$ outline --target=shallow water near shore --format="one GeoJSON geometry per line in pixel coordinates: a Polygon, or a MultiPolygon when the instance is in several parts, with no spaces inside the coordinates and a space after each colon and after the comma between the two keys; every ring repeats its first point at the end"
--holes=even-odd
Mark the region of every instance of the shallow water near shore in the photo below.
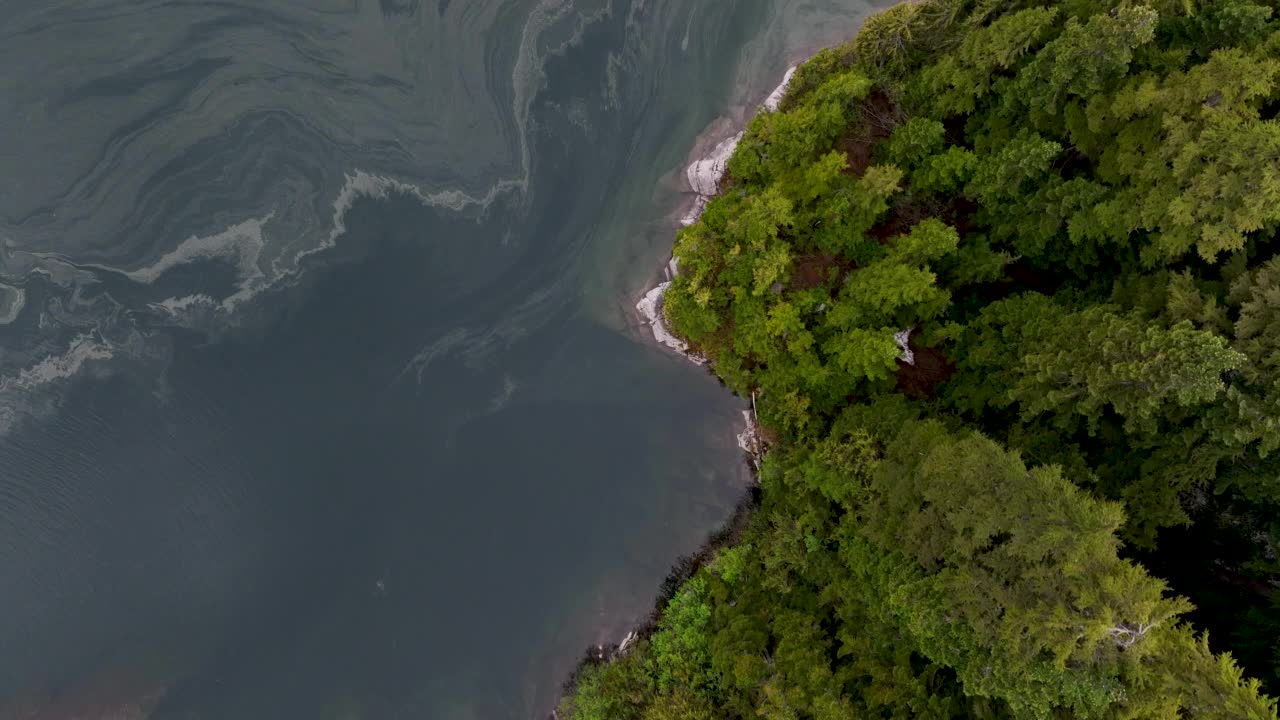
{"type": "Polygon", "coordinates": [[[697,137],[718,116],[741,120],[801,54],[849,35],[868,7],[820,0],[449,2],[58,2],[17,0],[0,26],[0,336],[0,718],[543,718],[586,645],[616,641],[646,612],[668,567],[729,515],[748,478],[735,437],[742,406],[707,373],[646,340],[631,307],[669,253],[686,158],[697,137]]]}

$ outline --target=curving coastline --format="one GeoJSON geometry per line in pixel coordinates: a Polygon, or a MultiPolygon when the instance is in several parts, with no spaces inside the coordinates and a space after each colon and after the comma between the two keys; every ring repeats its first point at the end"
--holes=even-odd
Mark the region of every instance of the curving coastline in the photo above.
{"type": "MultiPolygon", "coordinates": [[[[745,125],[753,118],[753,114],[747,116],[739,123],[729,123],[723,117],[712,123],[704,136],[711,135],[709,140],[699,139],[691,153],[692,158],[685,170],[686,191],[693,196],[687,208],[681,213],[680,226],[687,227],[698,220],[709,201],[717,194],[729,160],[744,134],[745,125]],[[703,155],[698,149],[709,144],[712,148],[703,155]]],[[[654,613],[636,629],[629,630],[616,644],[588,647],[580,665],[606,661],[623,653],[653,625],[656,614],[679,585],[710,559],[716,550],[732,543],[742,528],[750,509],[756,504],[758,489],[753,485],[727,522],[714,532],[694,554],[677,559],[656,601],[654,613]]],[[[642,295],[634,307],[656,342],[698,366],[706,366],[706,358],[690,350],[687,344],[666,327],[662,314],[663,295],[678,272],[678,261],[672,255],[662,269],[660,281],[642,295]]],[[[743,429],[735,433],[737,443],[747,456],[753,473],[757,471],[763,447],[754,415],[754,401],[751,409],[743,410],[743,429]]],[[[758,106],[758,111],[772,112],[777,110],[799,64],[794,64],[787,69],[779,83],[758,106]]],[[[566,682],[566,687],[572,685],[576,670],[566,682]]]]}
{"type": "MultiPolygon", "coordinates": [[[[743,126],[754,116],[748,116],[739,126],[728,125],[728,135],[717,140],[709,152],[692,160],[686,169],[685,175],[688,191],[693,197],[688,208],[681,215],[680,226],[685,227],[697,222],[710,199],[717,194],[728,163],[744,134],[743,126]]],[[[656,342],[682,355],[695,364],[704,366],[706,359],[690,350],[685,342],[669,331],[662,318],[662,298],[672,279],[678,272],[678,261],[672,256],[664,267],[662,273],[663,280],[646,292],[634,306],[651,331],[656,342]]],[[[776,111],[798,66],[793,64],[785,73],[779,84],[758,107],[767,112],[776,111]]],[[[724,123],[722,118],[710,126],[714,128],[724,123]]],[[[696,145],[693,154],[698,153],[696,145]]]]}
{"type": "MultiPolygon", "coordinates": [[[[743,136],[745,126],[755,115],[749,115],[739,124],[725,126],[730,134],[716,141],[708,153],[692,160],[686,168],[685,177],[689,193],[693,195],[690,205],[681,215],[680,226],[685,227],[697,222],[709,202],[718,192],[729,161],[743,136]]],[[[703,366],[708,360],[689,348],[687,344],[666,327],[662,313],[663,296],[678,272],[678,261],[673,255],[663,268],[660,282],[646,292],[635,304],[635,308],[657,343],[681,355],[696,365],[703,366]]],[[[743,429],[736,434],[737,445],[749,456],[753,470],[757,469],[762,448],[760,436],[754,414],[754,401],[752,410],[743,410],[743,429]]],[[[758,111],[773,112],[777,110],[799,65],[794,63],[785,72],[780,82],[758,106],[758,111]]],[[[628,645],[625,639],[619,646],[619,652],[628,645]]],[[[724,125],[722,118],[711,125],[724,125]]],[[[698,151],[696,145],[691,154],[696,155],[698,151]]]]}
{"type": "MultiPolygon", "coordinates": [[[[1219,94],[1204,106],[1172,101],[1091,131],[1097,144],[1068,151],[1084,131],[1043,108],[1066,102],[1063,88],[1041,85],[1049,66],[1070,76],[1064,48],[1098,47],[1120,26],[1134,47],[1154,43],[1161,52],[1126,57],[1067,107],[1133,99],[1138,78],[1162,77],[1169,88],[1192,84],[1229,56],[1241,67],[1274,66],[1273,50],[1238,38],[1196,37],[1208,47],[1192,70],[1160,64],[1191,42],[1153,30],[1162,10],[1077,6],[992,11],[941,1],[900,5],[869,22],[856,38],[811,60],[788,93],[786,110],[757,116],[746,133],[721,138],[686,170],[695,205],[675,243],[680,262],[637,306],[660,342],[714,371],[725,385],[758,404],[772,447],[755,494],[763,499],[732,549],[714,537],[694,556],[678,560],[649,623],[615,647],[597,647],[574,678],[559,712],[569,718],[911,716],[922,713],[951,717],[1277,717],[1275,659],[1254,649],[1274,592],[1251,590],[1223,603],[1223,564],[1274,586],[1274,567],[1256,571],[1257,550],[1223,551],[1222,538],[1247,536],[1261,544],[1276,531],[1239,513],[1275,513],[1275,496],[1239,485],[1237,458],[1251,456],[1250,478],[1274,461],[1273,417],[1237,423],[1240,404],[1267,396],[1274,371],[1249,375],[1274,355],[1277,339],[1259,340],[1265,294],[1277,284],[1276,227],[1216,225],[1216,233],[1195,235],[1164,214],[1168,190],[1184,180],[1148,167],[1115,171],[1111,145],[1140,155],[1162,128],[1225,116],[1219,94]],[[1041,34],[987,95],[984,50],[1007,41],[1030,21],[1041,34]],[[1036,230],[1028,218],[1055,218],[1061,189],[1092,187],[1076,215],[1036,230]],[[1147,199],[1153,215],[1135,227],[1108,211],[1147,199]],[[1101,252],[1078,236],[1087,219],[1091,242],[1131,244],[1131,254],[1101,252]],[[1197,477],[1186,477],[1185,453],[1207,459],[1197,477]],[[1202,498],[1210,486],[1224,498],[1217,507],[1202,498]],[[1211,430],[1212,418],[1227,416],[1231,429],[1211,430]],[[1206,630],[1232,639],[1210,645],[1206,630]],[[1195,319],[1211,307],[1221,320],[1195,319]]],[[[1231,111],[1255,121],[1238,138],[1276,137],[1276,88],[1268,84],[1266,105],[1234,99],[1231,111]]],[[[1195,128],[1177,142],[1215,157],[1195,128]]],[[[1241,174],[1260,171],[1232,155],[1241,174]]]]}

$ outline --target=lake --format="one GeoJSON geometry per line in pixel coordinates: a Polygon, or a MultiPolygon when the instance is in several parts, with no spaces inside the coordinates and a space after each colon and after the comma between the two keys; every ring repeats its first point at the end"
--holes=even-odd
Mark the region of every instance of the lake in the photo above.
{"type": "Polygon", "coordinates": [[[836,0],[539,0],[338,0],[233,2],[8,0],[0,26],[0,598],[0,718],[224,719],[543,718],[587,645],[616,641],[649,611],[662,577],[729,515],[750,480],[735,440],[744,406],[705,371],[648,341],[632,307],[666,262],[684,193],[681,170],[696,139],[716,118],[743,119],[798,57],[849,36],[870,8],[836,0]]]}

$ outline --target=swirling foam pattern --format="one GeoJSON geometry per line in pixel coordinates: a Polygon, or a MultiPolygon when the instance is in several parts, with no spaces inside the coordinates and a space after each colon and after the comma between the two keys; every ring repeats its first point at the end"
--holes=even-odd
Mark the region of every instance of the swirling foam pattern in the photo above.
{"type": "Polygon", "coordinates": [[[136,321],[118,316],[148,308],[173,322],[209,330],[238,320],[235,312],[263,291],[296,278],[305,259],[330,248],[345,231],[345,214],[357,197],[405,193],[430,206],[459,210],[487,208],[501,193],[525,191],[528,174],[527,119],[531,98],[541,78],[540,35],[577,12],[565,0],[547,0],[530,8],[515,8],[493,1],[424,6],[418,2],[73,2],[29,2],[0,26],[0,59],[10,71],[0,76],[0,128],[7,171],[0,175],[0,227],[7,326],[22,321],[13,294],[39,286],[44,306],[28,305],[28,316],[61,315],[29,318],[23,350],[5,354],[1,392],[10,411],[39,384],[64,378],[87,360],[104,360],[138,343],[136,321]],[[191,266],[212,261],[229,271],[166,283],[191,266]],[[505,37],[493,29],[517,15],[526,15],[519,38],[505,37]],[[113,276],[133,282],[127,293],[102,290],[113,276]]]}

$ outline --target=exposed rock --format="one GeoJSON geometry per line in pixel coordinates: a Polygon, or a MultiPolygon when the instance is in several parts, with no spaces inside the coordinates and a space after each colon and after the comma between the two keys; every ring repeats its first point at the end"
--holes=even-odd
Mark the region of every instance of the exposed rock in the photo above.
{"type": "Polygon", "coordinates": [[[753,459],[757,458],[760,453],[760,440],[753,415],[750,410],[742,410],[745,422],[745,429],[737,435],[737,443],[739,447],[750,455],[753,459]]]}
{"type": "Polygon", "coordinates": [[[894,338],[902,352],[898,358],[908,365],[915,365],[914,351],[910,348],[909,341],[912,329],[908,328],[894,334],[894,338]]]}
{"type": "MultiPolygon", "coordinates": [[[[729,160],[732,156],[744,134],[740,131],[718,143],[706,156],[691,163],[685,171],[690,187],[697,196],[693,206],[681,219],[681,224],[685,226],[693,224],[701,215],[708,201],[718,193],[729,160]]],[[[777,110],[782,99],[796,70],[796,65],[786,71],[781,82],[761,104],[762,110],[772,112],[777,110]]]]}
{"type": "Polygon", "coordinates": [[[701,216],[707,205],[708,198],[698,194],[692,206],[680,220],[681,226],[686,227],[695,223],[701,216]]]}
{"type": "Polygon", "coordinates": [[[616,653],[618,655],[623,654],[628,648],[638,637],[638,633],[630,630],[618,646],[616,653]]]}
{"type": "MultiPolygon", "coordinates": [[[[681,224],[687,226],[696,222],[701,215],[710,199],[718,193],[727,165],[744,134],[740,131],[716,144],[706,156],[691,163],[685,171],[691,189],[697,196],[692,207],[681,219],[681,224]]],[[[687,344],[668,330],[663,322],[661,310],[663,294],[673,278],[678,274],[678,262],[673,256],[666,268],[667,279],[646,293],[635,306],[651,329],[657,342],[685,355],[696,364],[704,364],[706,359],[694,353],[690,353],[687,344]]],[[[763,111],[776,111],[796,70],[794,66],[787,70],[781,82],[761,105],[763,111]]],[[[753,424],[749,423],[749,431],[754,433],[753,424]]]]}
{"type": "Polygon", "coordinates": [[[743,136],[744,132],[739,132],[718,143],[707,156],[692,163],[687,169],[686,176],[693,191],[703,198],[708,199],[719,192],[719,184],[725,172],[728,161],[732,156],[743,136]]]}
{"type": "Polygon", "coordinates": [[[772,112],[777,110],[796,71],[798,66],[793,66],[786,71],[780,84],[765,100],[762,105],[767,110],[772,112]]]}
{"type": "Polygon", "coordinates": [[[653,287],[635,306],[651,329],[655,339],[660,343],[684,355],[695,363],[700,365],[706,362],[705,358],[690,352],[686,343],[668,330],[663,321],[661,310],[664,291],[670,286],[670,280],[653,287]]]}

